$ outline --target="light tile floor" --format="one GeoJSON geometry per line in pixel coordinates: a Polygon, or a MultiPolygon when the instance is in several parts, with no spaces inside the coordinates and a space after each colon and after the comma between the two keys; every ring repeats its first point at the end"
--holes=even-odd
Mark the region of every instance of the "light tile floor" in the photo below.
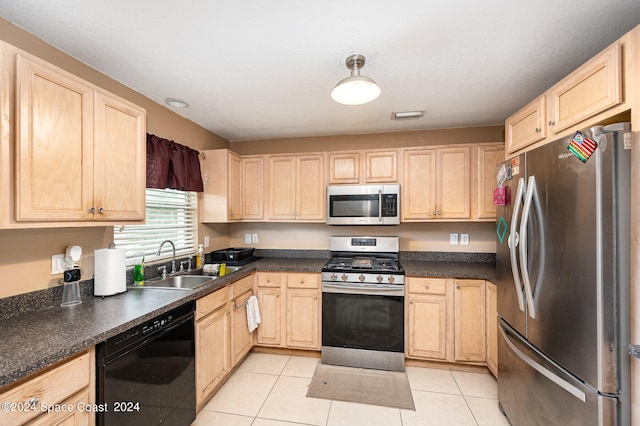
{"type": "Polygon", "coordinates": [[[192,426],[283,426],[306,425],[333,426],[414,426],[422,425],[491,426],[510,425],[498,408],[496,380],[489,374],[463,372],[415,367],[407,367],[407,372],[414,400],[416,411],[311,398],[306,397],[307,389],[319,359],[304,357],[251,353],[234,374],[199,414],[192,426]]]}

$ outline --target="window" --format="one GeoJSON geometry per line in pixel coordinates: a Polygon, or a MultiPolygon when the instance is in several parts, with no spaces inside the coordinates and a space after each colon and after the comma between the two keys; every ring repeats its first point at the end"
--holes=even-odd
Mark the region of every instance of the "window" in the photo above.
{"type": "Polygon", "coordinates": [[[145,262],[150,262],[170,258],[172,253],[170,244],[164,245],[160,256],[155,255],[162,241],[170,240],[175,244],[176,252],[176,257],[190,256],[197,251],[197,193],[170,189],[146,189],[146,223],[142,225],[126,225],[114,227],[114,242],[118,248],[126,248],[127,263],[131,264],[138,253],[144,253],[145,262]]]}

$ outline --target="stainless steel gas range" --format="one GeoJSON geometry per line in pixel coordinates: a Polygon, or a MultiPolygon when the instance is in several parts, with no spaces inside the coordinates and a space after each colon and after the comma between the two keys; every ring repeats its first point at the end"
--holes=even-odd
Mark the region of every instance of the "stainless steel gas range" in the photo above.
{"type": "Polygon", "coordinates": [[[322,269],[322,363],[329,364],[397,371],[404,371],[404,270],[399,262],[399,237],[373,237],[333,236],[330,243],[332,257],[322,269]]]}

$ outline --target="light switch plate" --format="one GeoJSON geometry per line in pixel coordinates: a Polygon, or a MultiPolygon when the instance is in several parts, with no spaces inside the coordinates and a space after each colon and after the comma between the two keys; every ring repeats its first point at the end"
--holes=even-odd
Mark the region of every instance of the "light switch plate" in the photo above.
{"type": "Polygon", "coordinates": [[[460,244],[463,245],[468,245],[469,243],[469,234],[461,234],[460,237],[460,244]]]}
{"type": "Polygon", "coordinates": [[[458,234],[456,233],[450,233],[450,244],[453,245],[457,245],[458,243],[458,234]]]}
{"type": "Polygon", "coordinates": [[[255,233],[253,234],[252,235],[252,243],[257,244],[259,242],[258,235],[259,234],[255,233]]]}
{"type": "Polygon", "coordinates": [[[251,244],[251,234],[245,234],[244,236],[244,240],[245,244],[251,244]]]}
{"type": "Polygon", "coordinates": [[[64,273],[65,269],[65,254],[56,254],[51,256],[51,275],[55,275],[64,273]]]}
{"type": "Polygon", "coordinates": [[[210,243],[209,236],[204,236],[204,240],[203,242],[204,248],[208,248],[210,243]]]}

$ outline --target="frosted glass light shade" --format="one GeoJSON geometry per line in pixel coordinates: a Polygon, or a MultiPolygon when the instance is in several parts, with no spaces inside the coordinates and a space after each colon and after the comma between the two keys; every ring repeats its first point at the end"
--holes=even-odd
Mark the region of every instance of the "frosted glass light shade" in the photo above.
{"type": "Polygon", "coordinates": [[[352,75],[340,81],[334,88],[331,93],[332,99],[336,102],[347,105],[358,105],[367,103],[373,101],[380,95],[381,91],[380,87],[369,77],[358,75],[352,75]]]}

